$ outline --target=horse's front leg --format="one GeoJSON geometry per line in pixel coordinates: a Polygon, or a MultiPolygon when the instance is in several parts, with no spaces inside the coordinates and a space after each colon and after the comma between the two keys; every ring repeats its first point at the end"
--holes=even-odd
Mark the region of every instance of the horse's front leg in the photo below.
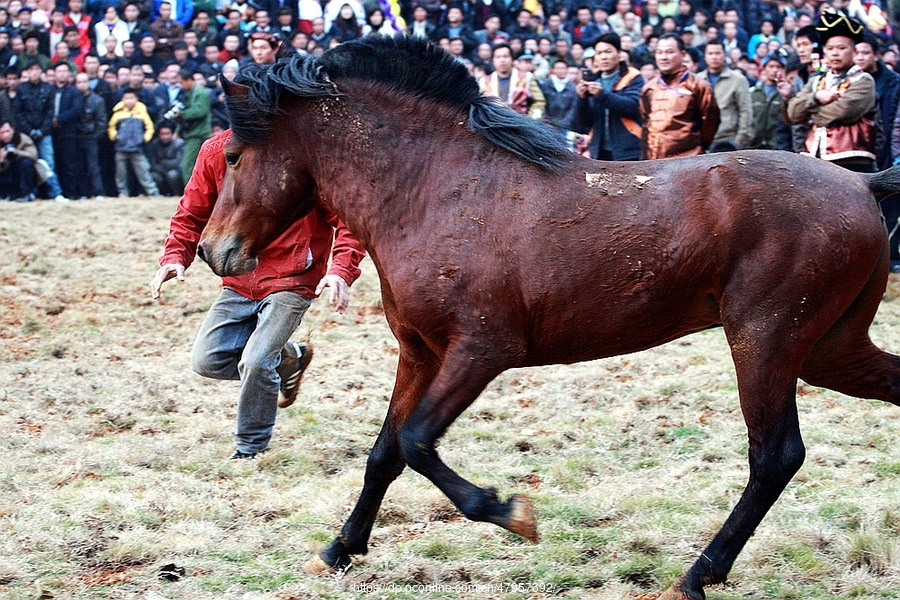
{"type": "Polygon", "coordinates": [[[400,431],[400,446],[403,457],[409,466],[435,484],[465,516],[472,520],[494,523],[533,542],[537,541],[536,523],[532,503],[526,496],[514,495],[505,503],[500,501],[495,489],[478,487],[458,475],[441,460],[435,449],[435,442],[464,410],[473,403],[489,382],[501,372],[516,365],[510,357],[490,356],[491,348],[504,347],[499,344],[488,344],[472,340],[469,346],[457,345],[449,349],[435,381],[400,431]]]}
{"type": "Polygon", "coordinates": [[[308,573],[315,574],[348,568],[351,563],[351,554],[367,554],[367,545],[378,510],[388,487],[400,474],[405,466],[398,443],[398,432],[434,378],[438,368],[438,360],[419,339],[415,344],[402,345],[395,384],[387,415],[379,435],[368,457],[363,489],[355,507],[336,539],[305,564],[304,568],[308,573]]]}

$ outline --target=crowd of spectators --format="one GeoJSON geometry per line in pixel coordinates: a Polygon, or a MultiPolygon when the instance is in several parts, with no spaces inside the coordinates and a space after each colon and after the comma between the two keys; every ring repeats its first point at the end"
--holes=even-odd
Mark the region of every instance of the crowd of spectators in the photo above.
{"type": "Polygon", "coordinates": [[[516,110],[557,127],[574,151],[605,160],[635,160],[749,148],[802,151],[814,119],[811,113],[794,123],[786,106],[818,70],[823,51],[815,32],[823,13],[842,15],[865,26],[865,39],[858,38],[857,64],[875,80],[879,132],[872,152],[880,169],[900,161],[900,120],[896,120],[900,78],[893,70],[900,55],[885,11],[876,2],[841,0],[463,0],[109,0],[0,0],[0,143],[0,198],[29,200],[38,195],[59,200],[141,194],[181,194],[203,141],[229,125],[218,75],[232,77],[250,62],[272,62],[279,46],[316,56],[338,43],[370,35],[405,36],[433,41],[464,64],[479,81],[483,93],[498,97],[516,110]]]}

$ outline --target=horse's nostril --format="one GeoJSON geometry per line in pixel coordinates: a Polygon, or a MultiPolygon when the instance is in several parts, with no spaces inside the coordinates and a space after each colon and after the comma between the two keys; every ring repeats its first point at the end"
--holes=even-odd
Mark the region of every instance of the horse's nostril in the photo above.
{"type": "Polygon", "coordinates": [[[202,261],[207,262],[206,251],[205,253],[204,249],[202,245],[200,245],[197,250],[197,254],[202,261]]]}

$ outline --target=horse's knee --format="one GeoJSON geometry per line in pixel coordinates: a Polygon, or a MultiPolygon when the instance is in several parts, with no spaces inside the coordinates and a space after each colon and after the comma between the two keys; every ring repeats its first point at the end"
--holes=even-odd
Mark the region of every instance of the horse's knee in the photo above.
{"type": "Polygon", "coordinates": [[[392,481],[401,474],[406,465],[401,454],[396,438],[390,439],[379,438],[369,454],[365,477],[367,481],[392,481]]]}
{"type": "Polygon", "coordinates": [[[770,438],[759,449],[751,454],[751,477],[762,483],[766,487],[777,488],[779,495],[781,490],[800,469],[805,460],[806,452],[802,439],[798,431],[784,436],[770,438]]]}
{"type": "Polygon", "coordinates": [[[403,460],[415,471],[424,474],[435,454],[434,445],[435,438],[427,433],[423,427],[414,425],[408,420],[401,428],[398,436],[400,452],[403,460]]]}

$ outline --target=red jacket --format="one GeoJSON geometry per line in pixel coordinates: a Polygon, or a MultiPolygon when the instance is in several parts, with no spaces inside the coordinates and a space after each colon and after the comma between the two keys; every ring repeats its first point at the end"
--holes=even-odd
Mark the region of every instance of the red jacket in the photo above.
{"type": "MultiPolygon", "coordinates": [[[[359,265],[366,252],[334,213],[320,205],[308,215],[294,224],[260,253],[258,266],[253,272],[237,276],[223,278],[223,284],[250,299],[260,300],[277,291],[294,291],[308,298],[315,298],[315,287],[326,273],[338,275],[351,285],[360,275],[359,265]],[[328,266],[329,256],[333,262],[328,266]]],[[[201,148],[194,170],[171,222],[160,264],[180,264],[187,267],[193,262],[202,232],[210,217],[226,172],[223,149],[231,136],[231,130],[226,131],[206,141],[201,148]]]]}

